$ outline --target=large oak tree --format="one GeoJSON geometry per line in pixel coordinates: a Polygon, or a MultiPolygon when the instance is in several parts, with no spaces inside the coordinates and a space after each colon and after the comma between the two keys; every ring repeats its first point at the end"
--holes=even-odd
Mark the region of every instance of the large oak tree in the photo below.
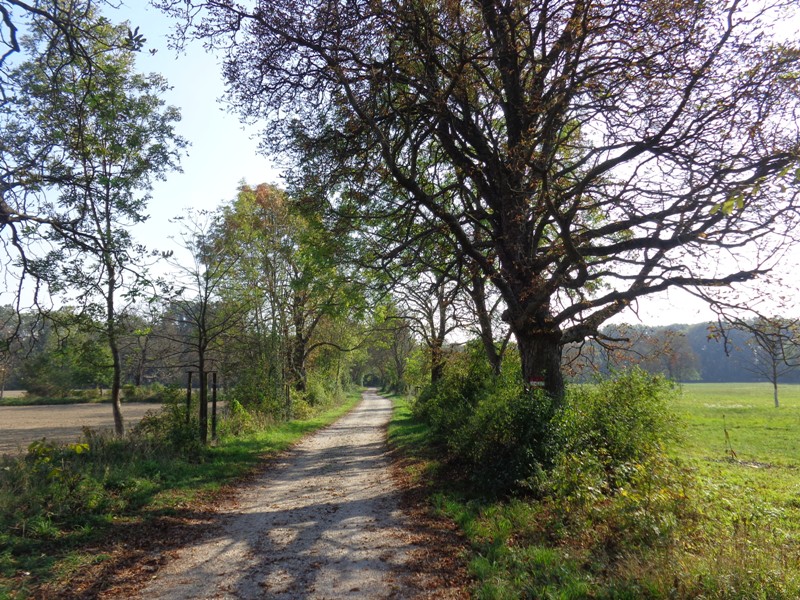
{"type": "Polygon", "coordinates": [[[246,117],[267,119],[267,148],[294,154],[302,171],[330,191],[330,208],[361,222],[365,235],[380,227],[372,218],[391,219],[402,233],[408,223],[426,224],[449,238],[497,287],[506,305],[505,319],[517,340],[525,379],[541,382],[555,398],[562,394],[561,356],[563,345],[596,335],[601,324],[641,297],[675,287],[696,291],[750,279],[764,272],[797,223],[800,92],[800,49],[797,42],[771,34],[773,22],[798,18],[794,0],[348,0],[260,0],[255,2],[163,0],[160,5],[184,16],[184,33],[199,36],[226,52],[224,70],[234,102],[246,117]]]}

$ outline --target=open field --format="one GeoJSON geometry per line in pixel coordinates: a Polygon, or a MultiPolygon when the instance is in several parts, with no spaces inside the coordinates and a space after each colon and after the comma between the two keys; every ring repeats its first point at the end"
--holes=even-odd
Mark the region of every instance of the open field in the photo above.
{"type": "Polygon", "coordinates": [[[781,466],[800,467],[800,385],[779,385],[779,396],[781,407],[776,409],[773,404],[771,384],[704,383],[683,385],[681,398],[675,408],[686,421],[686,439],[681,445],[681,453],[689,458],[706,459],[735,458],[739,461],[752,463],[751,467],[781,466]]]}
{"type": "MultiPolygon", "coordinates": [[[[111,404],[83,404],[0,407],[0,454],[14,454],[26,448],[31,442],[43,439],[76,442],[80,436],[84,426],[94,429],[113,429],[113,418],[111,404]]],[[[149,411],[158,410],[159,406],[152,403],[123,403],[123,414],[127,427],[137,422],[149,411]]]]}

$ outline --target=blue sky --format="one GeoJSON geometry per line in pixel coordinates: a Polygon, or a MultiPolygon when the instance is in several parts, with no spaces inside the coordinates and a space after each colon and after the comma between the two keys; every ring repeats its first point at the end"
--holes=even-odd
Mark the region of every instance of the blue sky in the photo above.
{"type": "Polygon", "coordinates": [[[244,128],[236,115],[230,114],[218,99],[225,93],[220,66],[214,56],[209,54],[198,44],[190,45],[182,55],[168,48],[167,36],[171,27],[171,21],[159,11],[149,6],[145,0],[128,0],[117,10],[109,10],[106,15],[114,22],[129,21],[146,39],[145,49],[137,56],[137,70],[141,72],[155,72],[164,76],[173,88],[164,98],[167,103],[178,107],[183,117],[176,130],[192,144],[182,162],[183,173],[168,173],[166,181],[155,182],[148,211],[150,218],[145,225],[137,229],[137,237],[150,248],[173,249],[166,237],[178,233],[168,219],[179,215],[187,207],[211,209],[234,198],[240,180],[255,184],[263,182],[280,183],[279,172],[268,159],[258,153],[257,127],[244,128]]]}

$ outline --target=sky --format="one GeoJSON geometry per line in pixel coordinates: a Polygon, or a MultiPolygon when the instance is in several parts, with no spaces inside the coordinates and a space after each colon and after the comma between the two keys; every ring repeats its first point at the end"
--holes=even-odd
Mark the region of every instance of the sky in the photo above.
{"type": "MultiPolygon", "coordinates": [[[[159,11],[149,6],[145,0],[125,0],[119,10],[109,12],[108,16],[114,21],[128,20],[148,40],[137,60],[137,69],[142,72],[157,72],[164,75],[173,88],[165,97],[165,102],[181,109],[182,119],[176,130],[192,144],[182,162],[183,173],[169,173],[165,182],[156,182],[149,207],[150,220],[136,231],[137,237],[150,248],[175,250],[177,246],[168,239],[180,232],[169,220],[183,212],[186,208],[211,209],[232,200],[241,181],[256,184],[263,182],[280,184],[280,173],[274,162],[260,154],[258,148],[259,127],[241,125],[236,114],[231,114],[219,100],[224,94],[220,63],[197,43],[189,46],[180,55],[167,47],[171,21],[159,11]]],[[[636,306],[636,312],[628,311],[613,320],[653,325],[702,322],[714,319],[714,315],[703,302],[680,290],[674,290],[656,297],[642,300],[636,306]]]]}
{"type": "Polygon", "coordinates": [[[146,0],[127,0],[119,10],[109,10],[106,15],[113,21],[120,22],[126,20],[146,38],[145,48],[137,56],[136,70],[144,73],[155,72],[165,76],[173,90],[163,96],[165,103],[180,108],[182,119],[175,129],[191,144],[181,162],[183,173],[169,173],[166,180],[155,182],[148,212],[150,219],[135,233],[150,248],[173,249],[166,239],[179,233],[169,219],[181,214],[186,208],[211,209],[234,199],[238,185],[243,180],[251,184],[280,182],[280,174],[271,161],[258,152],[258,128],[243,126],[236,115],[230,114],[218,100],[225,93],[220,66],[214,56],[209,54],[198,44],[192,44],[180,55],[167,47],[171,23],[167,17],[147,4],[146,0]]]}

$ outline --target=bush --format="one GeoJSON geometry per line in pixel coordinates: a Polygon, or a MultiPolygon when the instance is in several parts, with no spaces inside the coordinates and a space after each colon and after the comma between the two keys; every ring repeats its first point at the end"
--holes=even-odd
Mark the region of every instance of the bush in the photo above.
{"type": "Polygon", "coordinates": [[[43,440],[31,443],[25,456],[17,457],[3,457],[0,466],[0,527],[24,537],[48,539],[58,530],[57,525],[79,521],[86,515],[103,509],[110,502],[100,482],[88,475],[86,467],[89,445],[85,443],[64,444],[43,440]]]}
{"type": "MultiPolygon", "coordinates": [[[[188,424],[186,418],[186,409],[184,404],[180,402],[172,402],[164,405],[161,410],[148,411],[142,419],[132,428],[124,445],[126,446],[135,445],[136,454],[148,455],[157,452],[165,452],[170,455],[179,455],[193,459],[198,457],[202,452],[202,445],[198,437],[199,424],[193,410],[188,424]]],[[[92,436],[90,440],[93,451],[98,451],[102,447],[110,447],[114,445],[116,440],[112,438],[92,436]]]]}
{"type": "Polygon", "coordinates": [[[413,406],[414,416],[428,423],[437,437],[450,445],[452,434],[463,426],[470,418],[481,399],[488,394],[494,386],[494,378],[483,353],[476,346],[468,346],[466,352],[454,353],[449,356],[442,378],[435,383],[424,388],[413,406]]]}
{"type": "Polygon", "coordinates": [[[677,439],[677,419],[668,407],[678,391],[674,384],[660,375],[651,375],[637,368],[599,381],[593,385],[571,386],[564,406],[555,421],[555,440],[561,463],[574,463],[589,472],[598,471],[610,487],[622,484],[635,472],[635,466],[662,455],[667,445],[677,439]]]}
{"type": "Polygon", "coordinates": [[[237,436],[254,430],[254,420],[251,414],[235,397],[231,397],[228,401],[228,410],[227,417],[223,419],[220,425],[220,431],[221,435],[228,435],[237,436]]]}
{"type": "Polygon", "coordinates": [[[548,426],[552,413],[552,400],[540,391],[525,391],[500,379],[494,392],[483,397],[468,420],[457,432],[457,449],[459,456],[466,459],[471,468],[473,480],[485,490],[503,493],[515,490],[529,490],[537,488],[543,470],[548,464],[548,426]]]}
{"type": "Polygon", "coordinates": [[[580,449],[593,451],[604,455],[612,465],[635,461],[661,452],[667,444],[676,439],[677,421],[669,406],[678,393],[677,385],[660,375],[652,375],[638,368],[616,374],[593,385],[582,385],[571,387],[559,421],[563,451],[572,452],[580,449]]]}
{"type": "Polygon", "coordinates": [[[635,370],[596,383],[569,388],[564,407],[557,412],[552,401],[544,392],[522,388],[517,356],[507,355],[500,377],[494,376],[480,346],[468,345],[466,351],[451,356],[441,380],[423,391],[414,406],[414,415],[430,425],[438,441],[445,445],[450,460],[464,468],[475,483],[485,490],[501,493],[524,490],[559,494],[581,503],[593,499],[640,477],[640,467],[663,455],[664,446],[676,435],[676,421],[667,407],[676,390],[673,384],[662,377],[635,370]],[[554,471],[550,477],[543,478],[544,471],[554,471]]]}
{"type": "Polygon", "coordinates": [[[681,519],[694,509],[687,497],[687,491],[693,484],[690,474],[669,458],[666,451],[668,446],[678,438],[677,419],[668,407],[677,391],[673,384],[661,376],[653,376],[637,368],[588,385],[575,386],[569,390],[564,407],[554,421],[554,444],[558,451],[543,487],[548,500],[564,523],[572,523],[572,530],[595,538],[585,544],[599,546],[604,553],[613,555],[630,546],[666,546],[672,543],[681,519]]]}
{"type": "Polygon", "coordinates": [[[549,446],[547,438],[548,424],[552,416],[552,402],[544,393],[524,390],[519,376],[518,357],[508,352],[500,377],[494,375],[480,345],[469,344],[465,352],[455,353],[450,357],[441,380],[423,391],[414,406],[414,415],[429,424],[438,440],[446,446],[450,460],[464,469],[473,483],[483,491],[503,494],[519,488],[529,489],[534,485],[547,461],[546,450],[549,446]]]}

